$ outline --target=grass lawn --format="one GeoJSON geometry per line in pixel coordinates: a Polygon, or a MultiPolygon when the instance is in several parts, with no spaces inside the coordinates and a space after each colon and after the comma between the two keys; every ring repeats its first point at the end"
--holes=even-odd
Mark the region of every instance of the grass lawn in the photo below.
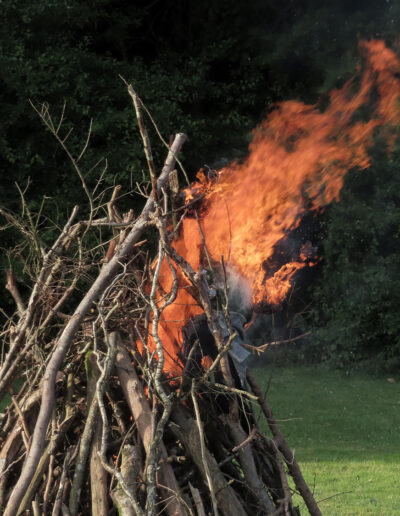
{"type": "MultiPolygon", "coordinates": [[[[253,369],[253,373],[264,390],[268,389],[266,397],[279,423],[281,430],[290,446],[295,449],[295,455],[307,482],[313,491],[323,514],[329,516],[354,516],[358,515],[391,516],[400,515],[400,382],[391,383],[386,376],[380,379],[354,374],[347,375],[320,367],[300,367],[280,368],[272,367],[253,369]]],[[[295,503],[299,505],[303,515],[309,514],[300,497],[294,496],[295,503]]]]}

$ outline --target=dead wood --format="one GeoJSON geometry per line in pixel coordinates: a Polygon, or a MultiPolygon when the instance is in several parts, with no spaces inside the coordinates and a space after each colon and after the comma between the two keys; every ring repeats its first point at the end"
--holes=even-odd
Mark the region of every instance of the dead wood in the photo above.
{"type": "MultiPolygon", "coordinates": [[[[129,445],[125,445],[121,451],[121,473],[125,479],[132,496],[136,496],[137,488],[137,478],[139,474],[138,465],[137,463],[139,454],[138,451],[137,446],[129,445]]],[[[116,488],[111,495],[116,506],[121,516],[136,516],[136,513],[131,504],[128,498],[122,489],[116,488]]]]}
{"type": "Polygon", "coordinates": [[[176,406],[172,414],[173,424],[170,425],[171,429],[178,438],[184,444],[185,448],[207,484],[207,479],[206,468],[209,473],[217,501],[218,506],[224,516],[230,516],[233,514],[240,516],[246,516],[247,514],[240,499],[235,492],[220,470],[214,457],[207,448],[203,449],[203,454],[199,435],[198,426],[195,420],[185,414],[181,407],[176,406]]]}
{"type": "Polygon", "coordinates": [[[321,512],[303,476],[296,460],[295,461],[294,453],[289,447],[280,430],[272,411],[266,401],[261,390],[258,385],[254,377],[248,371],[247,378],[249,383],[254,393],[258,396],[259,403],[266,418],[276,445],[284,458],[289,471],[295,483],[296,488],[302,496],[306,504],[309,511],[312,516],[320,516],[321,512]]]}
{"type": "MultiPolygon", "coordinates": [[[[12,493],[5,509],[4,516],[12,516],[20,504],[26,488],[34,474],[42,451],[47,428],[55,402],[54,392],[56,375],[63,361],[75,334],[92,305],[109,285],[126,259],[131,249],[139,240],[148,224],[151,211],[154,205],[153,197],[149,197],[145,207],[119,250],[101,272],[87,293],[79,304],[64,330],[57,344],[53,354],[47,366],[44,377],[43,392],[41,407],[33,435],[31,448],[18,481],[12,493]]],[[[186,138],[184,134],[179,134],[171,147],[162,172],[157,182],[158,189],[161,190],[175,164],[175,158],[186,138]]],[[[13,350],[18,348],[14,342],[13,350]]]]}
{"type": "Polygon", "coordinates": [[[189,481],[189,486],[196,508],[197,512],[197,516],[206,516],[206,515],[200,493],[198,489],[192,486],[192,485],[189,481]]]}
{"type": "Polygon", "coordinates": [[[264,514],[272,514],[275,512],[275,508],[256,469],[256,466],[251,449],[251,443],[248,439],[249,436],[243,430],[239,422],[232,421],[229,417],[225,417],[224,422],[231,436],[232,442],[236,445],[234,450],[238,451],[238,457],[247,483],[256,503],[264,514]]]}
{"type": "Polygon", "coordinates": [[[98,416],[99,412],[98,401],[95,395],[96,391],[96,385],[100,375],[93,352],[88,352],[86,357],[87,385],[87,406],[89,408],[79,446],[79,451],[77,456],[76,465],[71,487],[69,501],[69,509],[72,515],[75,516],[78,512],[79,501],[86,471],[87,463],[91,450],[92,437],[97,429],[100,422],[98,416]]]}
{"type": "Polygon", "coordinates": [[[90,473],[91,495],[91,505],[92,516],[101,516],[108,513],[109,499],[108,477],[107,473],[103,467],[99,455],[101,445],[102,425],[101,421],[97,421],[92,443],[90,455],[90,473]]]}
{"type": "MultiPolygon", "coordinates": [[[[121,344],[118,347],[116,362],[116,367],[120,382],[131,411],[146,452],[150,449],[152,436],[152,412],[140,381],[126,351],[121,344]]],[[[177,482],[171,466],[166,462],[162,460],[167,458],[167,452],[162,442],[159,447],[159,454],[161,461],[159,465],[157,482],[161,493],[162,499],[167,500],[166,510],[169,516],[176,516],[180,515],[185,516],[186,512],[178,498],[179,486],[177,482]]]]}
{"type": "MultiPolygon", "coordinates": [[[[240,381],[230,354],[238,333],[232,329],[226,282],[219,295],[219,309],[212,302],[204,270],[195,271],[187,260],[174,249],[179,228],[189,211],[197,220],[210,273],[215,274],[195,204],[183,204],[176,171],[171,175],[186,135],[178,134],[169,146],[167,158],[158,180],[150,142],[144,122],[145,107],[131,86],[127,89],[134,103],[150,175],[148,185],[137,185],[137,190],[148,199],[136,220],[131,209],[122,217],[116,206],[121,187],[116,186],[107,205],[108,217],[100,218],[79,163],[72,155],[59,132],[63,116],[58,124],[53,122],[46,106],[37,112],[65,151],[82,182],[90,205],[89,219],[76,222],[77,206],[52,247],[47,251],[37,236],[30,236],[42,264],[35,273],[30,295],[23,299],[12,271],[7,274],[7,286],[16,304],[16,311],[3,333],[8,339],[8,351],[2,360],[0,372],[0,398],[4,397],[13,382],[24,374],[23,388],[17,393],[13,393],[0,430],[0,500],[6,516],[13,516],[25,513],[75,516],[79,514],[105,515],[116,511],[125,516],[206,516],[261,516],[270,514],[299,515],[293,505],[283,460],[303,496],[308,497],[298,469],[269,409],[249,377],[254,394],[248,392],[244,375],[240,381]],[[215,354],[197,359],[196,353],[203,348],[199,338],[190,350],[179,350],[172,358],[177,367],[174,375],[165,367],[172,352],[165,341],[167,308],[175,303],[180,288],[187,288],[200,309],[215,346],[215,354]],[[102,243],[103,254],[84,247],[83,239],[89,232],[105,227],[109,233],[102,243]],[[256,399],[260,402],[272,432],[272,439],[262,435],[249,406],[256,399]],[[66,302],[78,294],[77,285],[81,281],[88,286],[74,310],[66,302]],[[151,256],[152,246],[144,247],[147,241],[154,238],[154,228],[158,233],[158,251],[155,261],[151,256]],[[172,278],[167,288],[161,280],[166,271],[172,278]]],[[[26,228],[18,219],[5,215],[25,232],[26,228]]],[[[225,265],[222,257],[219,266],[225,274],[225,265]]],[[[82,151],[88,146],[90,133],[82,151]]]]}

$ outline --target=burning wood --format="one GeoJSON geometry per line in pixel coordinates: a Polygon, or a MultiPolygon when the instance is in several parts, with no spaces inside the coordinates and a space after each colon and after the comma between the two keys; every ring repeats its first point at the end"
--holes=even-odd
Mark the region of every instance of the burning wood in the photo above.
{"type": "MultiPolygon", "coordinates": [[[[282,103],[255,132],[250,157],[243,163],[227,167],[209,177],[199,174],[199,182],[185,191],[187,203],[179,201],[176,173],[170,178],[186,136],[179,133],[169,147],[168,155],[158,179],[142,114],[143,106],[131,86],[127,87],[135,106],[149,167],[151,192],[141,214],[135,220],[132,211],[121,218],[116,207],[118,187],[112,195],[106,219],[96,219],[92,200],[89,220],[76,222],[77,207],[49,252],[41,252],[42,267],[26,303],[10,270],[7,285],[19,309],[3,332],[8,338],[8,350],[0,371],[0,394],[2,399],[18,377],[26,380],[5,411],[0,436],[0,500],[6,516],[24,513],[81,514],[112,514],[114,505],[122,515],[200,515],[298,514],[286,476],[290,473],[312,516],[321,513],[263,395],[245,364],[250,346],[244,346],[243,328],[255,304],[267,303],[274,308],[284,299],[296,271],[315,262],[315,251],[309,242],[298,249],[297,259],[286,260],[269,276],[265,268],[280,241],[297,225],[306,208],[317,210],[338,196],[347,168],[368,166],[367,153],[375,126],[381,125],[387,133],[400,119],[398,104],[400,61],[380,42],[362,43],[368,61],[359,92],[350,96],[350,83],[331,95],[331,105],[322,113],[296,102],[282,103]],[[110,227],[110,247],[99,260],[81,246],[83,237],[100,226],[110,227]],[[365,102],[376,83],[381,96],[370,121],[351,123],[356,110],[365,102]],[[80,283],[98,265],[99,273],[72,314],[63,313],[80,283]],[[151,227],[158,231],[158,254],[153,261],[143,249],[143,234],[151,227]],[[262,433],[252,410],[258,402],[272,435],[262,433]]],[[[46,107],[37,111],[54,136],[64,145],[46,107]]],[[[72,162],[82,178],[77,161],[72,162]]]]}

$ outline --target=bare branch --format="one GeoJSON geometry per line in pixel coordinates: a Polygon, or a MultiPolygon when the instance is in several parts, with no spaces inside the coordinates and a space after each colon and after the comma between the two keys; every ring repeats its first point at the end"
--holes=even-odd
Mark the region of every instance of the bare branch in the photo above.
{"type": "MultiPolygon", "coordinates": [[[[127,258],[131,249],[139,240],[148,224],[151,212],[154,206],[154,201],[151,196],[121,247],[108,264],[106,264],[93,284],[78,306],[73,315],[67,324],[58,341],[52,356],[47,366],[44,378],[42,403],[33,435],[31,448],[20,476],[16,484],[5,509],[4,516],[10,516],[17,510],[26,488],[34,474],[44,445],[44,441],[47,428],[55,402],[55,381],[57,373],[71,344],[73,338],[85,316],[93,304],[112,281],[122,264],[127,258]]],[[[170,172],[174,168],[175,158],[186,138],[184,134],[178,134],[170,150],[158,182],[159,190],[167,180],[170,172]]]]}

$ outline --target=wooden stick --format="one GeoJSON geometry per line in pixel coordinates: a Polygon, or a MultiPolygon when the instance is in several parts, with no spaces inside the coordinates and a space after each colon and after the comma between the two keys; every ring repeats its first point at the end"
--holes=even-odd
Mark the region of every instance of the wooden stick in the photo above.
{"type": "Polygon", "coordinates": [[[73,476],[69,499],[69,508],[72,516],[75,516],[78,512],[80,496],[85,479],[85,474],[87,465],[87,461],[91,450],[91,446],[92,438],[97,426],[98,420],[98,401],[95,395],[97,381],[100,375],[96,362],[94,353],[89,351],[85,357],[86,367],[88,372],[87,387],[87,415],[79,446],[74,475],[73,476]]]}
{"type": "Polygon", "coordinates": [[[275,418],[270,408],[265,399],[261,390],[252,374],[248,370],[247,375],[247,379],[254,393],[258,398],[259,403],[267,421],[275,442],[285,460],[289,471],[295,483],[296,488],[302,496],[311,516],[323,516],[302,474],[297,462],[294,457],[294,453],[290,449],[283,436],[279,428],[275,418]]]}
{"type": "Polygon", "coordinates": [[[255,353],[259,355],[265,351],[265,350],[271,346],[276,346],[281,344],[290,343],[296,341],[309,335],[313,332],[309,331],[307,332],[302,334],[295,337],[279,341],[272,341],[264,344],[260,346],[255,346],[244,343],[242,343],[242,346],[249,350],[250,352],[255,353]]]}
{"type": "Polygon", "coordinates": [[[206,515],[200,493],[198,489],[192,486],[192,485],[189,481],[189,487],[195,504],[198,516],[206,516],[206,515]]]}
{"type": "MultiPolygon", "coordinates": [[[[154,207],[154,198],[150,196],[141,214],[136,221],[124,242],[118,251],[100,273],[76,309],[57,342],[54,352],[48,363],[44,376],[42,402],[32,439],[31,447],[20,476],[12,492],[3,516],[14,516],[38,465],[44,445],[47,428],[55,403],[55,384],[57,373],[63,362],[70,345],[84,318],[93,304],[110,284],[129,255],[130,250],[139,240],[150,219],[150,214],[154,207]]],[[[186,139],[185,134],[178,134],[175,139],[170,149],[161,174],[157,183],[158,189],[161,190],[175,164],[175,157],[186,139]]]]}
{"type": "Polygon", "coordinates": [[[90,474],[91,496],[91,506],[92,516],[102,516],[108,514],[108,490],[107,473],[103,467],[98,453],[101,447],[102,422],[98,419],[96,426],[91,449],[90,460],[90,474]]]}
{"type": "MultiPolygon", "coordinates": [[[[136,461],[138,453],[134,445],[125,445],[122,450],[121,454],[122,458],[121,465],[121,473],[123,476],[127,485],[133,494],[136,492],[136,487],[138,471],[136,461]]],[[[118,510],[118,514],[121,516],[136,516],[136,513],[132,507],[129,500],[121,488],[118,488],[113,491],[111,495],[118,510]]]]}
{"type": "Polygon", "coordinates": [[[213,506],[214,516],[218,516],[219,512],[218,511],[217,501],[215,496],[215,492],[208,465],[206,458],[204,434],[200,413],[196,397],[195,386],[195,381],[193,378],[192,383],[191,394],[196,416],[196,420],[199,433],[200,447],[204,470],[206,477],[211,496],[213,506]]]}
{"type": "MultiPolygon", "coordinates": [[[[151,410],[141,384],[135,370],[127,353],[123,347],[119,344],[116,359],[116,367],[118,376],[133,417],[137,424],[139,434],[142,440],[145,449],[147,454],[150,448],[152,435],[151,426],[151,410]]],[[[179,494],[179,486],[176,480],[171,465],[164,461],[160,461],[158,473],[158,483],[169,488],[164,491],[161,487],[160,491],[164,499],[168,499],[169,501],[165,508],[166,511],[169,516],[186,516],[186,511],[177,497],[170,501],[171,491],[179,494]]],[[[161,458],[167,458],[167,453],[164,444],[161,443],[161,458]]]]}
{"type": "Polygon", "coordinates": [[[26,309],[25,305],[23,301],[18,288],[17,285],[14,271],[11,268],[6,271],[6,279],[7,277],[6,287],[11,294],[17,306],[20,317],[23,315],[26,309]]]}
{"type": "MultiPolygon", "coordinates": [[[[204,453],[205,458],[215,491],[218,506],[223,516],[248,516],[241,499],[227,481],[219,468],[216,460],[206,447],[204,453]]],[[[190,456],[206,482],[206,477],[201,449],[199,433],[195,420],[185,414],[181,406],[175,406],[172,415],[173,422],[170,422],[169,427],[177,437],[183,444],[187,454],[190,456]]]]}
{"type": "Polygon", "coordinates": [[[137,119],[140,132],[143,142],[144,149],[147,161],[152,185],[152,191],[154,198],[155,205],[158,204],[158,196],[156,180],[156,174],[150,141],[148,135],[146,127],[143,120],[142,111],[142,101],[141,101],[131,85],[128,85],[128,92],[132,99],[135,108],[136,114],[137,119]]]}
{"type": "Polygon", "coordinates": [[[238,456],[240,464],[243,470],[245,480],[254,496],[256,502],[263,514],[272,514],[275,512],[275,508],[258,473],[252,451],[250,441],[248,441],[248,435],[244,431],[238,421],[232,421],[230,417],[227,416],[223,418],[225,424],[238,452],[238,456]]]}

